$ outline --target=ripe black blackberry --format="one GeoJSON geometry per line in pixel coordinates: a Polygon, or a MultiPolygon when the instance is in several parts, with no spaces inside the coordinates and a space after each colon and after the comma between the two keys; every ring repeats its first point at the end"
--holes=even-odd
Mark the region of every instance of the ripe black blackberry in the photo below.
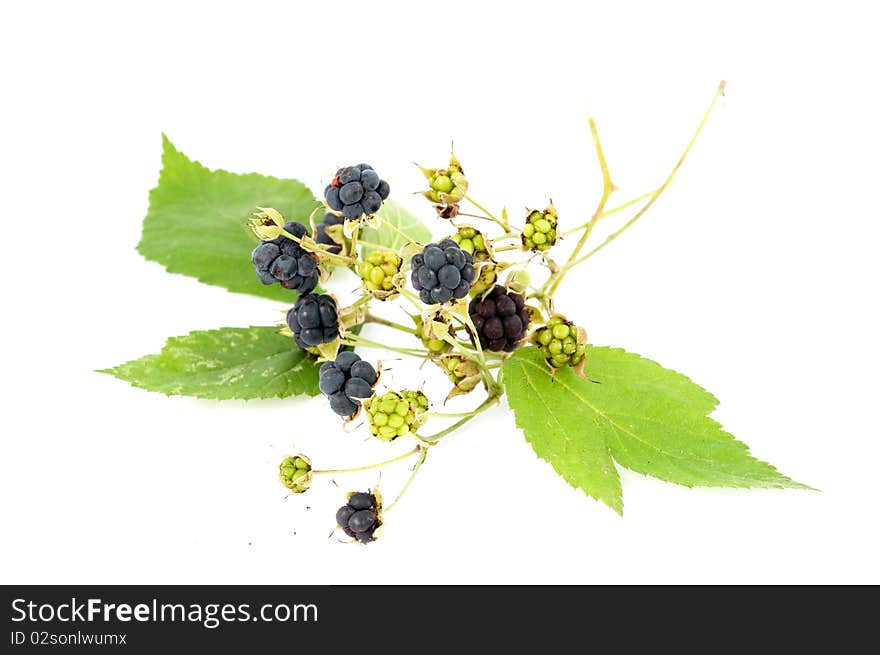
{"type": "Polygon", "coordinates": [[[506,291],[502,285],[496,285],[485,297],[477,296],[471,301],[468,309],[471,320],[476,328],[482,349],[500,352],[512,352],[525,336],[529,323],[529,316],[523,296],[513,291],[506,291]]]}
{"type": "Polygon", "coordinates": [[[329,399],[331,409],[337,414],[344,417],[350,417],[357,411],[361,403],[361,399],[370,398],[373,393],[373,389],[378,377],[374,367],[368,362],[364,361],[354,352],[346,351],[338,354],[335,361],[324,362],[319,371],[319,388],[329,399]]]}
{"type": "Polygon", "coordinates": [[[350,495],[347,504],[338,509],[335,520],[344,533],[362,543],[368,543],[375,540],[374,533],[381,524],[379,503],[376,496],[368,492],[359,492],[350,495]]]}
{"type": "MultiPolygon", "coordinates": [[[[267,285],[279,282],[282,287],[302,293],[309,293],[317,286],[319,274],[316,258],[293,240],[282,235],[269,241],[264,241],[252,251],[252,262],[256,269],[258,277],[262,283],[267,285]]],[[[299,238],[307,234],[307,229],[302,224],[292,221],[284,225],[285,231],[299,238]]]]}
{"type": "Polygon", "coordinates": [[[453,299],[459,299],[466,296],[476,276],[476,272],[473,265],[473,256],[460,248],[456,242],[450,239],[445,239],[441,242],[428,244],[421,253],[413,255],[411,259],[411,279],[413,286],[419,293],[421,301],[426,304],[443,304],[453,299]]]}
{"type": "Polygon", "coordinates": [[[287,314],[286,318],[288,326],[293,333],[293,337],[296,344],[303,349],[334,341],[339,335],[337,308],[336,302],[330,295],[308,293],[300,296],[287,314]]]}
{"type": "Polygon", "coordinates": [[[328,212],[324,216],[321,224],[317,225],[315,229],[315,240],[318,244],[329,245],[328,251],[335,254],[341,253],[342,245],[333,240],[327,232],[327,227],[335,225],[340,225],[344,223],[344,218],[332,213],[328,212]]]}
{"type": "Polygon", "coordinates": [[[365,214],[372,215],[378,211],[383,201],[388,197],[390,190],[388,183],[380,178],[373,168],[368,164],[357,164],[359,165],[340,168],[331,182],[325,189],[324,195],[328,206],[335,211],[341,211],[346,219],[355,220],[365,214]]]}

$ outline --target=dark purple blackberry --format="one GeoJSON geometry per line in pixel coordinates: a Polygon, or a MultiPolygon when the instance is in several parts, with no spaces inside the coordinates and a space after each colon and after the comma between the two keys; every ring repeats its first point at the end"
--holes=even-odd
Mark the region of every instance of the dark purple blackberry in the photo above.
{"type": "MultiPolygon", "coordinates": [[[[295,241],[283,235],[269,241],[264,241],[252,251],[252,260],[259,280],[264,284],[280,283],[282,287],[302,293],[310,293],[317,285],[319,274],[316,257],[306,251],[295,241]]],[[[284,230],[300,239],[308,232],[302,224],[292,221],[285,224],[284,230]]]]}
{"type": "Polygon", "coordinates": [[[476,276],[472,254],[462,250],[456,242],[450,239],[446,239],[440,242],[428,244],[421,253],[413,255],[410,262],[412,271],[411,278],[412,285],[419,293],[420,299],[426,304],[440,304],[465,297],[476,276]]]}
{"type": "Polygon", "coordinates": [[[293,334],[294,340],[299,347],[303,349],[334,341],[339,335],[337,307],[335,300],[330,295],[309,293],[300,296],[294,305],[287,313],[287,323],[293,334]]]}
{"type": "Polygon", "coordinates": [[[368,543],[375,540],[374,533],[381,524],[380,513],[376,496],[368,492],[361,492],[350,495],[347,504],[338,509],[336,516],[337,524],[346,535],[362,543],[368,543]]]}
{"type": "Polygon", "coordinates": [[[356,354],[349,351],[338,353],[336,360],[325,362],[319,370],[319,390],[329,398],[331,409],[337,414],[344,417],[350,417],[357,411],[361,403],[361,399],[368,398],[373,395],[373,386],[377,380],[377,375],[373,366],[368,362],[364,361],[356,354]]]}
{"type": "Polygon", "coordinates": [[[324,193],[327,204],[333,211],[342,212],[345,218],[351,220],[356,220],[365,215],[371,215],[377,212],[391,191],[387,182],[381,179],[371,166],[367,164],[359,164],[339,169],[331,182],[325,189],[324,193]]]}
{"type": "Polygon", "coordinates": [[[477,331],[481,349],[499,352],[510,352],[516,349],[528,330],[529,316],[523,296],[513,291],[506,291],[504,287],[497,285],[485,296],[477,296],[470,302],[468,310],[471,319],[477,331]]]}

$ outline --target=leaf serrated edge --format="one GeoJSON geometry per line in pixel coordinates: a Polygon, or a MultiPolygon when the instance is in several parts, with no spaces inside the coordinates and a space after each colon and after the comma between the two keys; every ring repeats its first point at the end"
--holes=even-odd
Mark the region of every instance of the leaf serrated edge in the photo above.
{"type": "MultiPolygon", "coordinates": [[[[718,429],[719,434],[727,438],[730,443],[739,449],[752,460],[766,466],[779,477],[774,480],[754,480],[743,478],[745,484],[703,484],[693,485],[665,479],[659,476],[643,473],[625,466],[614,457],[613,451],[609,446],[609,452],[616,463],[627,470],[668,483],[689,488],[699,487],[714,488],[788,488],[818,491],[818,489],[800,483],[781,473],[775,466],[754,456],[748,444],[735,438],[732,434],[723,429],[722,425],[707,412],[702,417],[718,429]]],[[[648,447],[671,458],[682,458],[674,453],[662,450],[652,443],[646,441],[624,427],[581,395],[561,378],[555,378],[554,382],[562,386],[576,396],[596,414],[616,431],[620,431],[648,447]]],[[[663,367],[657,362],[621,348],[592,346],[595,348],[602,348],[612,351],[617,351],[649,363],[686,380],[713,398],[715,397],[685,375],[673,370],[663,367]]],[[[516,361],[537,368],[541,368],[536,362],[520,358],[516,361]]],[[[741,476],[726,474],[736,478],[741,476]]]]}
{"type": "MultiPolygon", "coordinates": [[[[174,145],[165,132],[162,132],[162,148],[161,167],[157,184],[148,192],[148,207],[144,222],[150,215],[157,194],[170,173],[169,162],[172,157],[178,157],[186,163],[202,172],[224,176],[232,176],[240,178],[256,178],[273,183],[280,184],[293,182],[298,184],[311,194],[316,205],[320,204],[311,189],[301,181],[294,179],[256,173],[237,173],[221,168],[212,169],[206,166],[199,161],[188,156],[174,145]]],[[[142,226],[141,236],[135,249],[145,260],[161,265],[168,274],[193,278],[206,285],[221,288],[230,293],[239,293],[262,298],[277,302],[285,301],[284,299],[245,290],[234,290],[206,279],[204,275],[198,275],[172,270],[172,264],[165,263],[153,257],[145,251],[144,240],[144,227],[142,226]]],[[[245,217],[242,217],[242,230],[253,238],[253,234],[246,226],[245,217]]],[[[291,302],[295,302],[299,294],[291,292],[291,302]]]]}
{"type": "MultiPolygon", "coordinates": [[[[521,423],[519,414],[514,406],[510,406],[510,396],[508,391],[507,405],[513,410],[516,426],[522,431],[526,441],[538,458],[548,463],[559,476],[567,483],[598,502],[602,502],[623,518],[624,510],[623,491],[618,472],[609,448],[608,456],[611,461],[611,466],[617,479],[620,492],[613,497],[611,502],[607,499],[591,492],[580,485],[576,485],[569,481],[564,473],[558,469],[554,463],[540,454],[529,436],[525,425],[521,423]]],[[[563,427],[551,410],[548,408],[547,415],[564,431],[563,427]]],[[[520,359],[511,359],[507,360],[518,364],[527,378],[528,376],[520,359]]],[[[505,379],[509,379],[506,372],[505,379]]]]}

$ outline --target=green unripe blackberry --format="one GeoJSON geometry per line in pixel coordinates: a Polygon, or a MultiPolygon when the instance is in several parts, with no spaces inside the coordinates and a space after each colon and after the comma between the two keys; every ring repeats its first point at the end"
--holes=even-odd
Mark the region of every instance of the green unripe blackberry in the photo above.
{"type": "Polygon", "coordinates": [[[535,331],[532,336],[531,342],[540,349],[548,365],[555,369],[569,366],[577,368],[583,365],[585,354],[585,344],[586,338],[584,330],[577,327],[563,316],[555,315],[543,326],[535,331]]]}
{"type": "Polygon", "coordinates": [[[552,204],[543,211],[537,210],[531,210],[527,217],[526,223],[522,229],[521,240],[524,249],[541,252],[549,249],[558,242],[557,223],[557,213],[552,204]]]}
{"type": "Polygon", "coordinates": [[[441,205],[455,205],[463,199],[467,191],[468,183],[460,162],[451,153],[449,167],[445,169],[434,169],[419,167],[428,182],[429,189],[420,193],[432,202],[441,205]]]}
{"type": "Polygon", "coordinates": [[[379,439],[390,441],[414,431],[423,424],[428,406],[428,398],[420,391],[404,391],[400,392],[390,391],[380,396],[374,396],[364,403],[371,433],[379,439]]]}
{"type": "Polygon", "coordinates": [[[312,481],[312,469],[309,459],[303,455],[287,456],[282,461],[279,467],[279,478],[282,484],[294,493],[303,493],[308,489],[312,481]]]}
{"type": "Polygon", "coordinates": [[[477,277],[471,286],[470,295],[474,297],[481,295],[495,286],[498,282],[498,277],[501,272],[507,265],[503,263],[499,263],[488,261],[477,266],[477,277]]]}
{"type": "Polygon", "coordinates": [[[448,399],[457,395],[469,393],[482,381],[482,375],[479,365],[474,361],[469,358],[455,354],[450,354],[442,356],[438,363],[454,386],[447,398],[448,399]]]}
{"type": "Polygon", "coordinates": [[[468,252],[472,255],[475,264],[490,261],[492,257],[491,244],[487,242],[485,237],[478,229],[468,226],[459,227],[459,231],[449,237],[449,238],[456,242],[463,251],[468,252]]]}
{"type": "Polygon", "coordinates": [[[393,253],[381,252],[373,252],[366,256],[358,265],[358,273],[363,282],[364,288],[379,300],[385,300],[397,294],[400,286],[403,281],[403,277],[400,272],[402,261],[401,257],[393,253]]]}
{"type": "Polygon", "coordinates": [[[416,334],[419,338],[432,357],[441,355],[448,352],[452,348],[451,344],[444,340],[432,337],[424,333],[426,332],[423,318],[417,315],[413,317],[416,327],[416,334]]]}

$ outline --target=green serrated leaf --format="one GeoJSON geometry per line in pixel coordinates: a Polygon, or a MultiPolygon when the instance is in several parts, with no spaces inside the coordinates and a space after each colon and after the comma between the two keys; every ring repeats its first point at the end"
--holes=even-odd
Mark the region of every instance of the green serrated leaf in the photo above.
{"type": "Polygon", "coordinates": [[[655,362],[617,348],[587,346],[586,381],[567,368],[558,370],[554,378],[536,347],[522,348],[504,362],[504,385],[518,424],[539,456],[549,462],[565,480],[621,513],[623,509],[620,485],[613,461],[629,469],[684,486],[709,486],[791,488],[809,488],[779,473],[774,467],[751,456],[746,445],[725,432],[709,415],[719,403],[715,397],[683,375],[664,368],[655,362]]]}
{"type": "Polygon", "coordinates": [[[149,355],[100,372],[110,374],[129,382],[134,386],[171,395],[180,395],[211,399],[251,399],[284,397],[304,394],[313,396],[318,394],[318,369],[305,353],[294,345],[291,338],[278,334],[278,327],[251,327],[247,328],[228,328],[192,332],[186,336],[169,338],[165,346],[159,354],[149,355]]]}
{"type": "Polygon", "coordinates": [[[158,186],[150,192],[150,206],[143,224],[143,234],[137,250],[146,258],[164,265],[169,272],[192,276],[205,283],[223,287],[233,292],[246,293],[285,302],[293,302],[296,294],[277,285],[263,285],[257,279],[250,260],[250,253],[259,242],[247,226],[247,219],[256,207],[273,207],[282,213],[286,220],[297,220],[307,225],[310,214],[318,204],[310,190],[299,181],[255,174],[235,174],[220,170],[210,170],[185,156],[163,135],[163,164],[158,186]]]}
{"type": "MultiPolygon", "coordinates": [[[[361,233],[361,237],[367,242],[389,248],[396,251],[410,242],[424,244],[431,241],[431,232],[416,216],[394,201],[386,200],[377,214],[382,219],[382,224],[379,229],[365,228],[361,233]]],[[[362,249],[364,255],[377,250],[364,243],[362,249]]]]}

